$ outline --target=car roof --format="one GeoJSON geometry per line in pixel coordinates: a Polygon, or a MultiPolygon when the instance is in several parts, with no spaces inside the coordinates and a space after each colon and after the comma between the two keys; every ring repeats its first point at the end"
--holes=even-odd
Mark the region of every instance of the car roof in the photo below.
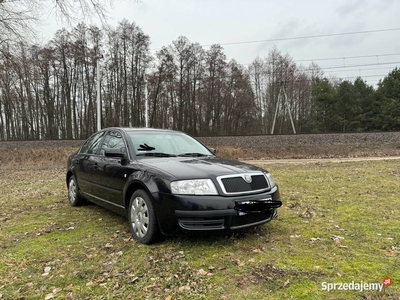
{"type": "Polygon", "coordinates": [[[179,132],[181,131],[177,131],[168,129],[166,129],[150,128],[146,127],[110,127],[102,129],[105,130],[121,130],[126,132],[141,131],[146,131],[163,132],[179,132]]]}

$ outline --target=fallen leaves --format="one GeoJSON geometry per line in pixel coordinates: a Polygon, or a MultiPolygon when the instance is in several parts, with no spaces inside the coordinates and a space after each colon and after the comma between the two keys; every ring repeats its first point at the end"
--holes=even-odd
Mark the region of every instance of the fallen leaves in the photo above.
{"type": "Polygon", "coordinates": [[[0,222],[6,222],[10,220],[11,219],[9,214],[3,213],[1,213],[0,216],[0,222]]]}
{"type": "Polygon", "coordinates": [[[340,231],[348,231],[346,229],[342,228],[338,225],[334,225],[334,228],[340,231]]]}
{"type": "Polygon", "coordinates": [[[316,216],[316,213],[313,207],[312,206],[308,206],[301,214],[298,215],[302,218],[311,218],[316,216]]]}
{"type": "Polygon", "coordinates": [[[400,247],[396,246],[392,246],[390,247],[385,247],[382,249],[384,252],[385,256],[390,257],[394,257],[399,252],[400,248],[400,247]]]}
{"type": "Polygon", "coordinates": [[[288,278],[284,283],[283,286],[286,287],[289,285],[290,281],[288,278]]]}
{"type": "Polygon", "coordinates": [[[320,237],[314,238],[315,237],[311,238],[308,240],[312,243],[317,242],[315,241],[319,241],[322,239],[318,238],[320,237]]]}
{"type": "Polygon", "coordinates": [[[301,207],[300,203],[298,202],[294,202],[296,203],[288,203],[287,206],[288,208],[293,209],[301,207]]]}
{"type": "Polygon", "coordinates": [[[159,287],[161,286],[154,284],[152,285],[145,286],[144,290],[147,292],[153,291],[153,290],[161,288],[159,287]]]}
{"type": "Polygon", "coordinates": [[[44,270],[44,274],[43,272],[42,276],[48,276],[51,270],[51,267],[45,267],[44,270]]]}
{"type": "Polygon", "coordinates": [[[96,284],[92,281],[90,281],[86,283],[86,286],[89,287],[93,286],[96,284]]]}
{"type": "Polygon", "coordinates": [[[200,269],[197,271],[197,275],[207,275],[208,271],[207,273],[204,269],[200,269]]]}
{"type": "Polygon", "coordinates": [[[239,280],[238,285],[241,286],[252,283],[255,284],[259,284],[264,281],[266,282],[273,283],[279,286],[288,287],[291,281],[291,279],[296,280],[301,277],[306,277],[312,280],[316,280],[320,277],[322,273],[318,271],[306,271],[298,269],[286,268],[281,268],[275,265],[269,264],[261,266],[255,266],[253,270],[248,277],[242,278],[239,280]]]}
{"type": "Polygon", "coordinates": [[[341,244],[343,243],[341,241],[345,239],[344,237],[340,236],[333,235],[332,234],[331,239],[335,241],[336,245],[340,248],[345,248],[345,249],[349,247],[341,244]]]}
{"type": "Polygon", "coordinates": [[[87,274],[85,272],[79,271],[74,271],[73,273],[74,277],[81,279],[85,279],[87,278],[87,274]]]}
{"type": "Polygon", "coordinates": [[[199,269],[197,272],[197,275],[203,276],[207,275],[208,276],[212,276],[213,274],[212,272],[208,272],[203,269],[199,269]]]}
{"type": "Polygon", "coordinates": [[[234,259],[233,257],[232,261],[237,265],[240,267],[242,267],[246,264],[243,262],[239,259],[234,259]]]}
{"type": "Polygon", "coordinates": [[[107,243],[104,247],[106,249],[111,249],[115,247],[111,244],[111,243],[107,243]]]}
{"type": "Polygon", "coordinates": [[[143,280],[152,281],[152,284],[147,286],[149,292],[150,298],[161,298],[162,293],[193,293],[197,295],[204,295],[208,290],[209,277],[214,275],[216,271],[222,270],[223,268],[214,265],[210,265],[194,270],[188,260],[186,253],[182,250],[176,251],[172,248],[169,248],[162,251],[156,251],[149,254],[147,260],[152,265],[143,276],[143,280]],[[172,269],[174,273],[171,274],[172,269]]]}
{"type": "Polygon", "coordinates": [[[51,293],[50,293],[45,296],[45,300],[49,300],[52,299],[57,296],[58,293],[62,291],[62,289],[60,288],[54,288],[51,293]]]}
{"type": "Polygon", "coordinates": [[[178,291],[181,292],[185,292],[190,291],[191,287],[190,289],[190,286],[186,285],[184,286],[182,286],[178,288],[178,291]]]}

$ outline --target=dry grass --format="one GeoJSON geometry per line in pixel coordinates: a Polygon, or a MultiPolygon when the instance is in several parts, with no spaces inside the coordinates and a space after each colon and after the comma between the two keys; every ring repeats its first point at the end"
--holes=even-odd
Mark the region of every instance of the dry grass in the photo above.
{"type": "Polygon", "coordinates": [[[310,145],[290,145],[272,146],[266,145],[262,147],[256,147],[242,148],[235,146],[220,146],[216,147],[217,155],[226,158],[247,160],[252,159],[297,159],[320,158],[341,158],[364,157],[400,156],[400,148],[398,145],[388,144],[384,145],[364,144],[314,144],[310,145]]]}
{"type": "Polygon", "coordinates": [[[67,164],[67,159],[70,155],[79,149],[76,147],[55,146],[50,143],[46,145],[38,147],[21,146],[17,144],[9,145],[5,146],[0,143],[0,153],[6,154],[0,156],[0,165],[5,166],[19,166],[23,165],[30,166],[63,166],[67,164]]]}

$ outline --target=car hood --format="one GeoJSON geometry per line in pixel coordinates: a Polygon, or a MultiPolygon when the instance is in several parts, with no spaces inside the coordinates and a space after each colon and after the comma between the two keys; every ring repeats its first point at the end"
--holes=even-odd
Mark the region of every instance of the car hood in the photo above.
{"type": "Polygon", "coordinates": [[[212,178],[219,176],[258,171],[265,171],[258,167],[237,161],[220,158],[218,157],[211,156],[209,157],[192,158],[182,157],[158,158],[151,158],[141,159],[140,163],[151,168],[156,168],[172,175],[178,179],[212,178]]]}

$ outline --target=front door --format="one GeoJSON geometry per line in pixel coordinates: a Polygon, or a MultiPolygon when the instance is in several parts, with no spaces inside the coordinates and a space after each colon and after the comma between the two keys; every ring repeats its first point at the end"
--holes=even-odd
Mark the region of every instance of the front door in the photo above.
{"type": "Polygon", "coordinates": [[[100,198],[105,202],[117,206],[124,206],[122,195],[126,179],[124,172],[125,168],[121,161],[121,158],[106,157],[104,152],[108,149],[120,149],[122,153],[127,151],[126,145],[120,131],[109,131],[105,137],[100,149],[99,156],[96,162],[93,175],[93,196],[100,198]]]}

